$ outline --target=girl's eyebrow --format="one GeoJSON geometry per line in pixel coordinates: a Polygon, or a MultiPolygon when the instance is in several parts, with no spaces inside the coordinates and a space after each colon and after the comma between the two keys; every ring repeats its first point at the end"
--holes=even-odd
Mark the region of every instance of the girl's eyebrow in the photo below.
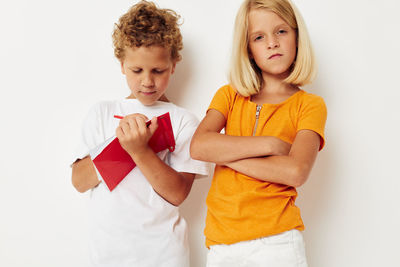
{"type": "Polygon", "coordinates": [[[279,28],[283,28],[290,29],[291,28],[288,24],[284,23],[283,23],[281,24],[280,24],[274,27],[276,28],[274,29],[279,28]]]}
{"type": "MultiPolygon", "coordinates": [[[[282,24],[279,24],[273,27],[274,31],[276,28],[280,28],[282,27],[287,28],[291,28],[288,24],[284,23],[280,23],[282,24]]],[[[249,33],[249,35],[252,35],[262,33],[266,31],[264,30],[257,30],[259,29],[255,30],[254,31],[249,33]]]]}
{"type": "Polygon", "coordinates": [[[257,35],[263,33],[263,31],[259,30],[251,32],[250,31],[249,36],[257,35]]]}
{"type": "Polygon", "coordinates": [[[281,23],[281,24],[274,26],[277,27],[291,27],[286,23],[281,23]]]}
{"type": "MultiPolygon", "coordinates": [[[[277,25],[276,25],[270,28],[276,29],[275,28],[285,27],[286,28],[290,28],[290,26],[286,23],[282,23],[277,25]]],[[[250,34],[252,34],[266,31],[263,29],[257,29],[255,30],[250,34]]]]}

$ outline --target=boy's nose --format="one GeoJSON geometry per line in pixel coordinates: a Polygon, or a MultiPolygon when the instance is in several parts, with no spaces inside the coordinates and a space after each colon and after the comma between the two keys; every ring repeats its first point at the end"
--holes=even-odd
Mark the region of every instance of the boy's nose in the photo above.
{"type": "Polygon", "coordinates": [[[152,77],[151,76],[147,76],[143,78],[142,81],[141,85],[144,87],[149,88],[155,87],[154,86],[154,81],[152,77]]]}

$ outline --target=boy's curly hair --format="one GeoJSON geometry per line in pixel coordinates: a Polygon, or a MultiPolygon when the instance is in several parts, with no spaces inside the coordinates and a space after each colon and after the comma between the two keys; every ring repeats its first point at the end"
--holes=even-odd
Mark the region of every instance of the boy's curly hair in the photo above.
{"type": "Polygon", "coordinates": [[[119,21],[115,25],[112,36],[115,55],[120,61],[124,59],[126,46],[130,48],[145,46],[160,46],[169,49],[171,53],[171,59],[178,62],[181,58],[179,52],[183,47],[181,34],[178,25],[178,21],[180,17],[177,13],[169,9],[159,9],[153,2],[141,1],[139,3],[130,8],[130,9],[127,13],[120,17],[119,21]]]}

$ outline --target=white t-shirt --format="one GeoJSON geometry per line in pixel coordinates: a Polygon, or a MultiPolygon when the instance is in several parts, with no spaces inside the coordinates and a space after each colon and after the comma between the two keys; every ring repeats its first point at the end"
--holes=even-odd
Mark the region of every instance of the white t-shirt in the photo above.
{"type": "MultiPolygon", "coordinates": [[[[157,194],[139,169],[135,167],[111,193],[103,181],[91,191],[89,205],[90,231],[90,249],[93,266],[110,267],[161,267],[184,267],[189,266],[189,249],[187,241],[187,228],[185,220],[179,214],[178,207],[172,205],[157,194]]],[[[191,139],[198,124],[197,118],[186,110],[173,104],[159,101],[151,106],[145,106],[135,99],[125,99],[118,101],[102,102],[94,106],[90,111],[84,123],[81,143],[74,159],[83,158],[106,141],[115,136],[115,131],[120,121],[112,116],[117,115],[124,116],[134,113],[141,113],[150,118],[169,112],[176,143],[175,149],[172,153],[166,150],[157,154],[163,161],[177,171],[204,175],[208,175],[209,168],[206,163],[191,159],[189,149],[191,139]]]]}

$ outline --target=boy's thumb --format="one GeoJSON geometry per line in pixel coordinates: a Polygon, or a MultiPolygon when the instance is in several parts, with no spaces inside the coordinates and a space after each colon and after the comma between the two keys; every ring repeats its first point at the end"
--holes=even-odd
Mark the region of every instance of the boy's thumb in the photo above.
{"type": "Polygon", "coordinates": [[[153,117],[151,120],[151,122],[149,126],[149,129],[152,136],[157,129],[158,127],[157,117],[153,117]]]}

